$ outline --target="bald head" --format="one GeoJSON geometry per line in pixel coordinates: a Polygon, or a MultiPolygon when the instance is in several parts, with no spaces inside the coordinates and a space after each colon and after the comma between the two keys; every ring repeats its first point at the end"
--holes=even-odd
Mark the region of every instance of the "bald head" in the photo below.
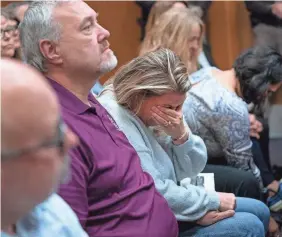
{"type": "Polygon", "coordinates": [[[12,60],[1,60],[1,92],[2,102],[1,125],[1,144],[2,150],[18,149],[34,145],[53,137],[56,130],[56,125],[59,115],[59,110],[56,97],[52,90],[41,74],[28,66],[12,60]]]}

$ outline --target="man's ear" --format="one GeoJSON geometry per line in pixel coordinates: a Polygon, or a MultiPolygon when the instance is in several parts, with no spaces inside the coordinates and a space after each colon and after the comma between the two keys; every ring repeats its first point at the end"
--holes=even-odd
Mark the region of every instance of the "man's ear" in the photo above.
{"type": "Polygon", "coordinates": [[[62,59],[59,52],[58,46],[54,43],[49,40],[40,40],[39,45],[40,50],[45,59],[47,59],[48,62],[52,64],[60,64],[62,63],[62,59]]]}

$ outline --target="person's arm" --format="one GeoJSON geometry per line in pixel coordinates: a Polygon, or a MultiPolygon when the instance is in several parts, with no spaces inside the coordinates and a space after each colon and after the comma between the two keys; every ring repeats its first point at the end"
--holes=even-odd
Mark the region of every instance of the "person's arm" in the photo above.
{"type": "Polygon", "coordinates": [[[69,158],[71,163],[70,168],[70,180],[65,184],[61,185],[58,193],[70,206],[73,210],[77,216],[81,224],[84,229],[86,228],[86,224],[88,217],[88,199],[87,194],[88,172],[88,168],[84,162],[83,153],[81,145],[69,151],[69,158]]]}
{"type": "Polygon", "coordinates": [[[142,169],[150,174],[154,180],[156,188],[164,197],[167,201],[170,207],[176,216],[177,220],[184,221],[195,221],[199,219],[205,215],[209,211],[214,210],[218,210],[220,205],[219,197],[216,192],[207,192],[204,188],[191,185],[186,186],[185,188],[177,185],[173,180],[168,179],[164,179],[160,173],[156,168],[154,164],[154,156],[148,149],[139,147],[136,150],[140,158],[141,162],[142,169]]]}
{"type": "Polygon", "coordinates": [[[250,124],[249,120],[247,107],[243,109],[241,102],[229,103],[226,101],[227,104],[222,105],[218,107],[217,112],[212,112],[212,119],[208,121],[210,125],[206,124],[210,129],[213,134],[215,139],[220,145],[224,153],[227,162],[230,166],[241,169],[247,171],[251,171],[261,184],[260,172],[255,164],[253,159],[252,148],[252,143],[250,137],[250,124]]]}
{"type": "Polygon", "coordinates": [[[180,145],[175,145],[171,139],[169,138],[161,140],[157,139],[161,145],[166,151],[170,157],[173,163],[177,179],[179,181],[187,177],[196,177],[204,168],[206,164],[207,160],[207,152],[205,144],[201,138],[193,134],[185,122],[185,125],[188,130],[189,135],[188,140],[184,143],[180,145]]]}
{"type": "Polygon", "coordinates": [[[245,4],[249,12],[254,13],[265,15],[270,15],[274,16],[274,14],[272,12],[272,8],[273,2],[261,1],[245,1],[245,4]]]}

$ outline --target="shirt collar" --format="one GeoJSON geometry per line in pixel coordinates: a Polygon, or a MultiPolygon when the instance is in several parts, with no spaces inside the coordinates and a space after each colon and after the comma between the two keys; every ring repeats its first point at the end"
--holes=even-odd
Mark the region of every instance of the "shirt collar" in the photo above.
{"type": "Polygon", "coordinates": [[[47,78],[48,81],[53,88],[55,90],[60,102],[61,106],[78,114],[82,114],[90,110],[96,113],[95,104],[96,106],[97,102],[93,95],[89,92],[88,99],[91,103],[90,104],[94,106],[88,106],[75,96],[74,94],[64,87],[57,82],[50,78],[47,78]]]}

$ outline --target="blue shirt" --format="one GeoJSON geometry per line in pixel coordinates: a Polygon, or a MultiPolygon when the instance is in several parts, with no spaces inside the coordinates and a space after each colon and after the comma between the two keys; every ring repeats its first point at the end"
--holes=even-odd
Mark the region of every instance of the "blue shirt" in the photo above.
{"type": "Polygon", "coordinates": [[[16,225],[17,235],[9,235],[1,231],[1,237],[86,237],[88,236],[84,231],[79,223],[78,219],[75,214],[72,210],[62,198],[55,193],[44,202],[35,207],[31,212],[19,221],[16,225]]]}
{"type": "Polygon", "coordinates": [[[92,86],[91,92],[97,95],[100,94],[100,93],[103,89],[103,87],[98,80],[93,87],[92,86]]]}

